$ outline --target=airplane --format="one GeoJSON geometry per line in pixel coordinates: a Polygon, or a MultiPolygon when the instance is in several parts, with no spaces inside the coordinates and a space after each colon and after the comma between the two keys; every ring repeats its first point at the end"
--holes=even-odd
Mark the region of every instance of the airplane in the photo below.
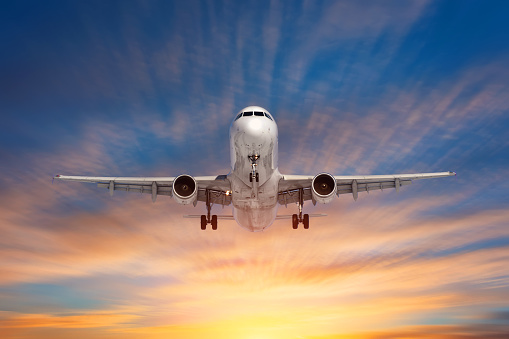
{"type": "Polygon", "coordinates": [[[174,177],[101,177],[56,175],[54,179],[80,182],[97,183],[98,187],[107,188],[112,196],[115,190],[151,194],[154,203],[158,195],[171,196],[178,204],[196,206],[198,202],[205,202],[206,214],[183,216],[193,218],[199,218],[201,229],[205,230],[210,223],[212,230],[217,230],[218,220],[234,220],[242,227],[251,232],[262,231],[271,226],[276,219],[292,219],[292,229],[297,229],[301,223],[304,229],[309,229],[310,217],[326,216],[322,214],[303,214],[303,206],[305,201],[324,204],[330,203],[335,197],[344,194],[351,194],[356,201],[359,193],[394,188],[399,192],[399,187],[411,184],[413,180],[447,177],[457,175],[452,171],[431,173],[376,175],[333,175],[324,172],[314,175],[291,175],[281,174],[278,169],[278,129],[274,117],[264,108],[257,106],[248,106],[235,115],[229,130],[231,171],[227,175],[207,176],[193,176],[185,174],[174,177]],[[224,206],[233,205],[233,215],[211,215],[211,208],[215,204],[224,206]],[[298,214],[286,215],[277,215],[278,205],[287,206],[294,203],[298,204],[298,214]]]}

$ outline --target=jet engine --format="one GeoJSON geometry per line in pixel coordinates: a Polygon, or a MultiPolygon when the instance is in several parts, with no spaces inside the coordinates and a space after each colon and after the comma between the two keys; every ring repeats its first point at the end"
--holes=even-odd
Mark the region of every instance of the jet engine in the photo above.
{"type": "Polygon", "coordinates": [[[317,202],[325,204],[331,202],[334,198],[334,196],[337,190],[336,180],[333,176],[327,173],[322,173],[317,175],[313,178],[311,187],[312,195],[313,200],[317,202]]]}
{"type": "Polygon", "coordinates": [[[180,204],[186,205],[195,203],[197,199],[198,193],[198,186],[195,180],[192,176],[186,175],[180,175],[174,180],[172,190],[173,194],[173,198],[180,204]]]}

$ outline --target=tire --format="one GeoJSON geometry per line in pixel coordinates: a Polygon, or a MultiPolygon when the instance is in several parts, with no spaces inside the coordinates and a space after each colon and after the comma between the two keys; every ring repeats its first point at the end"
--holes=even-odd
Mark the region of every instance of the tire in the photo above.
{"type": "Polygon", "coordinates": [[[212,230],[217,230],[218,221],[217,216],[218,215],[212,215],[211,226],[212,224],[212,230]]]}
{"type": "Polygon", "coordinates": [[[201,230],[205,230],[206,228],[207,223],[207,219],[205,215],[201,215],[201,230]]]}
{"type": "Polygon", "coordinates": [[[298,218],[297,214],[293,214],[292,217],[292,227],[293,229],[297,229],[298,227],[298,218]]]}
{"type": "Polygon", "coordinates": [[[304,214],[303,219],[304,230],[305,229],[309,229],[309,214],[304,214]]]}

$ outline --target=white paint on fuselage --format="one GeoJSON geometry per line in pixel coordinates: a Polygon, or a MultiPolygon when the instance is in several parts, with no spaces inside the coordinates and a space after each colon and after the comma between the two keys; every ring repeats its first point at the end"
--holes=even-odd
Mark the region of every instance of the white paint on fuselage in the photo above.
{"type": "Polygon", "coordinates": [[[277,125],[268,111],[259,106],[249,106],[240,111],[235,117],[230,128],[231,173],[227,176],[231,184],[232,194],[233,216],[240,226],[252,232],[261,231],[273,223],[277,214],[277,202],[279,181],[282,177],[278,170],[278,134],[277,125]],[[250,175],[252,168],[249,156],[255,154],[259,155],[256,168],[259,175],[259,183],[254,180],[250,183],[250,175]],[[262,112],[271,116],[272,120],[264,116],[244,116],[235,120],[240,112],[262,112]]]}

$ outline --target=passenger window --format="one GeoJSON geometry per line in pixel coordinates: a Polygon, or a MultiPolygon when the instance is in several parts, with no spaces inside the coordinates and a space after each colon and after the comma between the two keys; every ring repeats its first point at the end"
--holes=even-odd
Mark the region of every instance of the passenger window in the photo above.
{"type": "Polygon", "coordinates": [[[274,120],[270,117],[271,116],[266,113],[265,114],[265,115],[265,116],[271,120],[274,120]]]}
{"type": "Polygon", "coordinates": [[[253,114],[253,112],[245,112],[244,111],[243,116],[252,116],[253,114]]]}
{"type": "Polygon", "coordinates": [[[238,114],[238,115],[235,119],[235,121],[239,119],[241,116],[242,118],[242,113],[238,114]]]}
{"type": "Polygon", "coordinates": [[[256,116],[262,116],[263,117],[264,116],[263,112],[259,112],[255,111],[254,114],[256,116]]]}

